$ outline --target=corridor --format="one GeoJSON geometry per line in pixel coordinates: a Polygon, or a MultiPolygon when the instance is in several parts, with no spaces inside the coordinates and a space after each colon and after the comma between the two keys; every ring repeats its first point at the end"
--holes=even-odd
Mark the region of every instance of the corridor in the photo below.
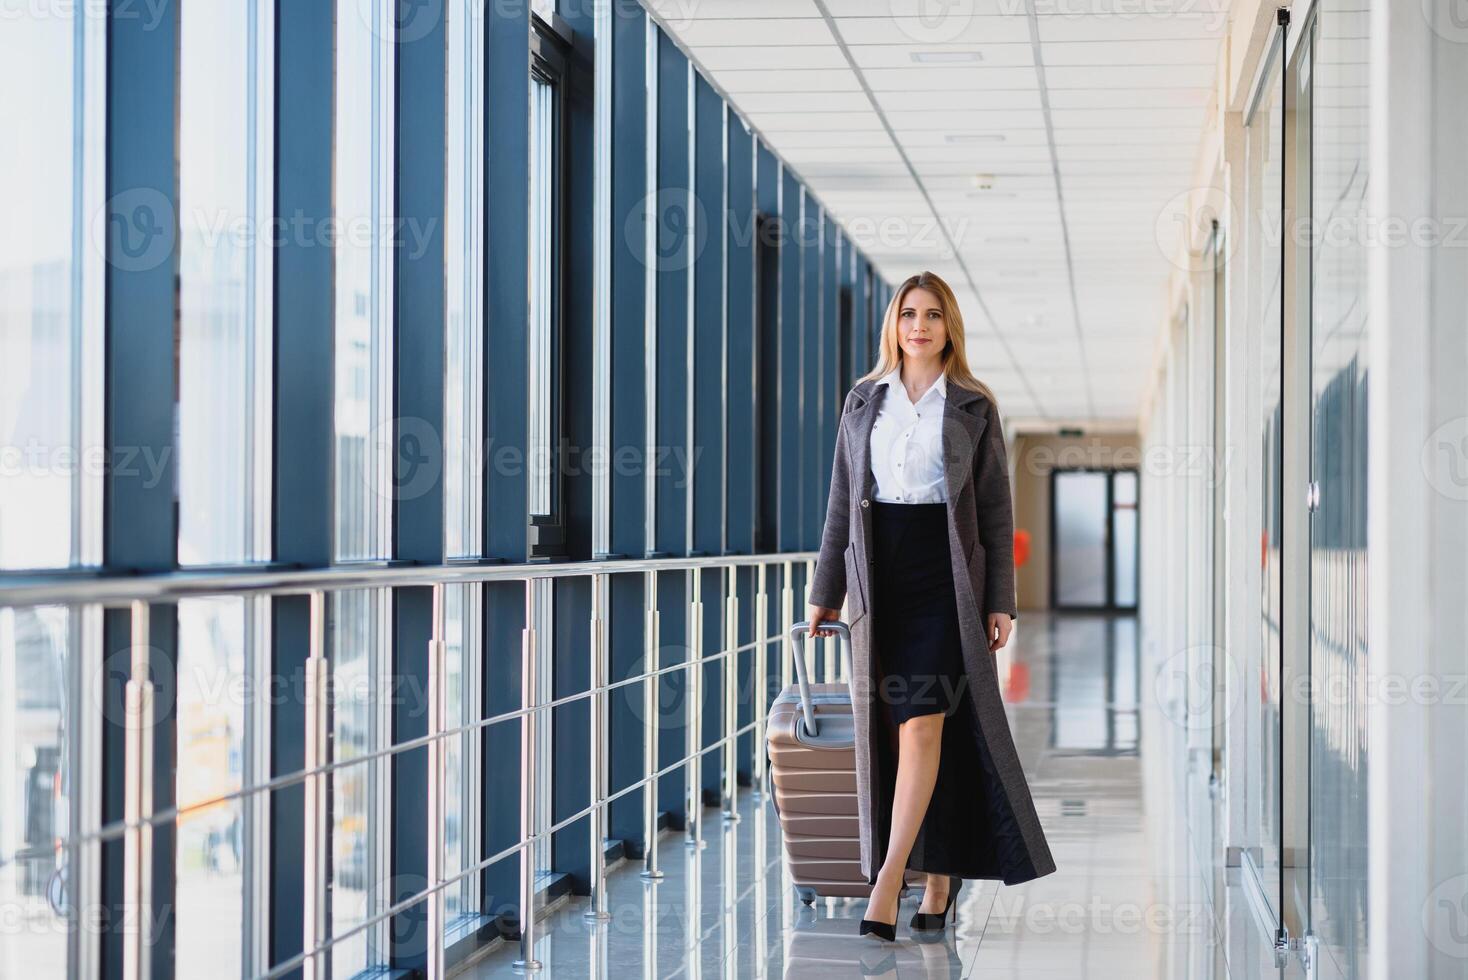
{"type": "Polygon", "coordinates": [[[880,976],[1158,980],[1464,980],[1468,971],[1468,39],[1461,0],[0,0],[0,329],[0,980],[439,980],[509,976],[633,980],[880,976]],[[910,889],[888,946],[859,937],[871,890],[857,856],[899,852],[916,826],[909,864],[974,875],[960,892],[956,927],[920,942],[907,925],[924,896],[910,889]],[[946,751],[949,767],[895,766],[870,717],[910,710],[861,689],[877,679],[967,681],[968,729],[908,725],[907,761],[946,751]],[[887,782],[938,769],[922,818],[887,782]],[[835,618],[855,636],[853,659],[800,625],[835,618]]]}

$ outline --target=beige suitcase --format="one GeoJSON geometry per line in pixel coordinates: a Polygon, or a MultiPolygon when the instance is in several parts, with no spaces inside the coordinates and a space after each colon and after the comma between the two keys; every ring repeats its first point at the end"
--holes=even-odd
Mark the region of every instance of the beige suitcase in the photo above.
{"type": "MultiPolygon", "coordinates": [[[[808,906],[817,896],[866,897],[871,889],[861,871],[853,719],[850,691],[846,684],[809,684],[802,643],[811,630],[808,621],[800,621],[790,628],[797,684],[783,690],[771,705],[767,720],[768,770],[796,895],[808,906]]],[[[821,625],[837,632],[850,676],[850,634],[846,623],[832,620],[821,625]]],[[[909,883],[921,876],[909,870],[909,883]]]]}

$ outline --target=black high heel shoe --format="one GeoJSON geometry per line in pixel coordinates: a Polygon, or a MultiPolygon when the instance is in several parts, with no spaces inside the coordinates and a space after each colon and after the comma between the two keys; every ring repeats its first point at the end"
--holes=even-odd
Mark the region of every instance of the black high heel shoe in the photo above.
{"type": "Polygon", "coordinates": [[[910,923],[910,929],[921,931],[941,930],[946,926],[950,910],[953,910],[953,918],[956,922],[956,911],[955,904],[957,895],[961,889],[962,879],[956,876],[949,875],[950,889],[946,904],[942,912],[936,913],[915,912],[910,923]]]}
{"type": "MultiPolygon", "coordinates": [[[[896,921],[894,916],[894,921],[890,923],[864,918],[860,921],[859,932],[861,936],[871,935],[886,942],[895,942],[896,937],[895,932],[896,921]]],[[[899,912],[901,895],[899,892],[899,912]]]]}

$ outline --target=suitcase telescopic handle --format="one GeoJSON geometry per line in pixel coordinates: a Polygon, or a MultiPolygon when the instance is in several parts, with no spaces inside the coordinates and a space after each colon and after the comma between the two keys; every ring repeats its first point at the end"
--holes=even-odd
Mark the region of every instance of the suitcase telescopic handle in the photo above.
{"type": "MultiPolygon", "coordinates": [[[[790,632],[797,683],[806,733],[813,736],[819,734],[807,675],[802,634],[809,634],[813,628],[807,619],[792,624],[790,632]]],[[[820,622],[816,628],[829,629],[837,633],[842,647],[849,677],[853,669],[850,630],[847,624],[838,620],[820,622]]]]}

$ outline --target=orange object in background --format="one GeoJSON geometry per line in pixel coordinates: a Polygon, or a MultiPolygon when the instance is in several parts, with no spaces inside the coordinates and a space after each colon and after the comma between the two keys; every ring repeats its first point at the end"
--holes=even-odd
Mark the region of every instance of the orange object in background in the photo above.
{"type": "Polygon", "coordinates": [[[1023,529],[1016,529],[1014,533],[1014,563],[1016,568],[1023,566],[1029,558],[1031,539],[1029,532],[1023,529]]]}

